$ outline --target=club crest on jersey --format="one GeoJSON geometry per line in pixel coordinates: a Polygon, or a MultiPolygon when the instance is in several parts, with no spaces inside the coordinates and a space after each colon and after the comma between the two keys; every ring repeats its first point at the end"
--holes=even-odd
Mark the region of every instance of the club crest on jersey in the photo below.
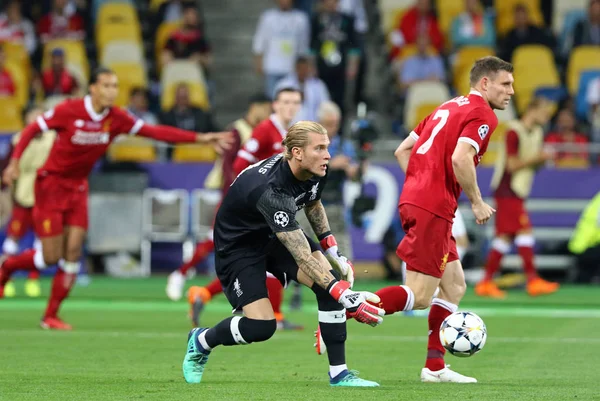
{"type": "Polygon", "coordinates": [[[247,151],[253,153],[257,151],[259,147],[259,144],[257,140],[253,138],[251,138],[246,142],[245,146],[244,146],[247,151]]]}
{"type": "Polygon", "coordinates": [[[76,119],[74,123],[75,127],[79,128],[83,128],[85,124],[86,123],[82,120],[80,119],[76,119]]]}
{"type": "Polygon", "coordinates": [[[274,216],[274,221],[278,226],[285,227],[289,224],[289,217],[287,213],[283,211],[277,211],[274,216]]]}
{"type": "Polygon", "coordinates": [[[486,137],[489,132],[489,126],[486,124],[482,124],[478,129],[478,133],[480,137],[482,140],[486,137]]]}
{"type": "Polygon", "coordinates": [[[310,196],[309,201],[312,201],[316,199],[318,190],[319,182],[318,182],[314,185],[313,185],[310,191],[311,195],[310,196]]]}

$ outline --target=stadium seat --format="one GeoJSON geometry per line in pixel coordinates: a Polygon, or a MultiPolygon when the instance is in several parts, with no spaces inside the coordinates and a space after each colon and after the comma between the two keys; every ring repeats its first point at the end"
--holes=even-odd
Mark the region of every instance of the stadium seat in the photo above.
{"type": "Polygon", "coordinates": [[[438,105],[443,102],[448,100],[450,96],[449,90],[445,84],[438,82],[420,82],[410,86],[407,93],[406,102],[404,112],[404,119],[408,131],[412,130],[419,122],[417,118],[417,112],[420,106],[426,104],[430,105],[434,103],[438,105]]]}
{"type": "Polygon", "coordinates": [[[45,98],[43,102],[43,107],[45,110],[49,110],[54,108],[55,107],[60,103],[69,98],[69,96],[63,95],[53,95],[45,98]]]}
{"type": "Polygon", "coordinates": [[[579,87],[580,74],[585,70],[589,70],[600,69],[600,47],[596,46],[581,46],[574,49],[571,53],[568,63],[566,80],[569,93],[574,96],[577,94],[579,87]]]}
{"type": "Polygon", "coordinates": [[[156,150],[154,144],[149,139],[127,136],[111,144],[108,150],[108,158],[114,162],[152,162],[156,160],[156,150]]]}
{"type": "Polygon", "coordinates": [[[468,93],[469,87],[469,82],[468,78],[470,70],[474,62],[478,59],[486,56],[495,55],[495,51],[493,48],[481,46],[466,46],[459,49],[452,65],[453,86],[460,95],[464,95],[468,93]]]}
{"type": "Polygon", "coordinates": [[[132,3],[132,0],[93,0],[92,5],[92,16],[94,21],[97,20],[99,10],[102,6],[103,5],[107,3],[132,3]]]}
{"type": "Polygon", "coordinates": [[[112,41],[105,46],[102,52],[101,60],[101,64],[106,65],[111,65],[117,63],[137,63],[145,68],[145,60],[142,46],[138,43],[130,41],[126,41],[116,40],[117,41],[112,41]]]}
{"type": "Polygon", "coordinates": [[[175,146],[172,157],[173,161],[182,163],[183,162],[213,162],[216,160],[217,156],[216,152],[213,147],[209,145],[197,144],[180,144],[175,146]]]}
{"type": "Polygon", "coordinates": [[[146,72],[143,67],[143,66],[137,63],[116,63],[114,64],[107,64],[115,73],[119,80],[119,92],[115,104],[121,107],[125,107],[128,103],[131,90],[136,87],[147,88],[148,85],[146,72]]]}
{"type": "Polygon", "coordinates": [[[154,51],[156,61],[156,65],[161,72],[162,67],[160,59],[162,51],[166,45],[169,37],[174,31],[178,29],[181,24],[180,22],[167,22],[160,25],[156,33],[155,46],[154,51]]]}
{"type": "Polygon", "coordinates": [[[579,82],[577,95],[575,99],[577,117],[582,120],[586,120],[589,118],[589,114],[590,108],[586,98],[589,83],[594,79],[600,77],[600,69],[592,70],[582,71],[579,82]]]}
{"type": "Polygon", "coordinates": [[[68,70],[72,73],[81,85],[85,86],[89,80],[89,62],[85,48],[84,43],[80,41],[64,40],[51,40],[44,46],[44,50],[42,62],[42,70],[50,67],[52,49],[61,48],[65,51],[65,57],[68,70]]]}
{"type": "Polygon", "coordinates": [[[561,84],[558,72],[556,68],[552,51],[548,47],[537,45],[524,45],[517,48],[514,53],[512,62],[514,66],[514,78],[515,100],[518,112],[523,113],[533,97],[537,88],[559,88],[561,84]]]}
{"type": "Polygon", "coordinates": [[[427,102],[428,103],[423,103],[418,105],[415,112],[415,120],[417,123],[421,121],[435,110],[440,104],[439,102],[435,103],[431,103],[427,102]]]}
{"type": "Polygon", "coordinates": [[[201,68],[194,62],[182,60],[175,60],[166,65],[161,74],[161,86],[162,90],[161,99],[161,109],[168,110],[173,107],[176,87],[179,83],[187,83],[190,87],[191,104],[206,110],[210,107],[204,76],[201,68]]]}
{"type": "Polygon", "coordinates": [[[573,11],[581,15],[585,15],[585,11],[588,5],[589,0],[553,0],[553,13],[552,28],[555,34],[558,35],[564,31],[565,25],[567,23],[568,15],[571,14],[574,16],[577,14],[572,14],[573,11]]]}
{"type": "MultiPolygon", "coordinates": [[[[403,46],[401,51],[395,59],[395,61],[401,62],[409,57],[414,56],[418,54],[418,46],[415,44],[408,44],[410,45],[403,46]]],[[[433,45],[429,45],[427,52],[430,55],[437,55],[438,53],[437,49],[433,45]]]]}
{"type": "Polygon", "coordinates": [[[498,37],[501,37],[510,31],[514,26],[514,10],[515,6],[522,4],[526,6],[529,12],[530,19],[533,24],[539,26],[544,26],[544,21],[540,6],[540,0],[495,0],[495,8],[497,15],[496,24],[498,37]]]}
{"type": "Polygon", "coordinates": [[[381,19],[381,28],[386,37],[392,31],[394,27],[398,25],[399,21],[404,13],[410,8],[414,6],[414,0],[379,0],[378,3],[379,12],[381,19]]]}
{"type": "Polygon", "coordinates": [[[25,72],[27,79],[31,79],[31,63],[29,55],[26,49],[22,44],[14,42],[6,41],[0,41],[0,45],[2,45],[6,58],[6,59],[19,65],[23,72],[25,72]]]}
{"type": "Polygon", "coordinates": [[[96,42],[99,54],[102,54],[104,47],[111,42],[116,41],[128,41],[136,43],[142,48],[143,44],[140,28],[132,24],[133,25],[123,24],[112,24],[110,25],[103,25],[97,29],[96,42]]]}
{"type": "Polygon", "coordinates": [[[16,99],[20,108],[24,108],[28,102],[29,98],[30,88],[30,82],[26,74],[22,69],[18,63],[11,60],[7,60],[5,67],[8,71],[15,84],[16,90],[16,99]]]}
{"type": "Polygon", "coordinates": [[[16,97],[1,96],[0,99],[0,133],[14,133],[22,129],[23,125],[21,113],[21,106],[20,108],[16,97]]]}
{"type": "Polygon", "coordinates": [[[103,26],[122,25],[134,25],[139,31],[141,28],[137,12],[133,4],[126,2],[106,2],[100,6],[96,23],[96,31],[98,34],[98,29],[103,26]]]}
{"type": "Polygon", "coordinates": [[[488,149],[482,158],[481,163],[484,166],[494,166],[496,161],[498,152],[498,148],[505,139],[507,128],[506,123],[499,123],[495,131],[493,132],[489,142],[488,149]]]}
{"type": "Polygon", "coordinates": [[[441,31],[445,36],[447,44],[450,45],[450,38],[451,40],[450,30],[454,19],[463,12],[465,11],[465,1],[459,1],[436,0],[437,13],[438,17],[438,23],[441,31]]]}

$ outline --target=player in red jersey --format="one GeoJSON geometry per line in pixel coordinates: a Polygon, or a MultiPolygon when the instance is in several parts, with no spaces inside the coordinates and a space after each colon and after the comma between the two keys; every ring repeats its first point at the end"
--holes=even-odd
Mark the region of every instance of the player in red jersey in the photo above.
{"type": "Polygon", "coordinates": [[[19,175],[19,159],[34,136],[42,131],[57,130],[57,136],[46,162],[38,171],[35,186],[34,223],[36,233],[42,242],[42,251],[27,250],[18,255],[5,258],[0,266],[0,298],[4,286],[14,271],[21,270],[43,269],[50,265],[59,264],[52,286],[49,303],[41,323],[42,328],[68,330],[72,327],[58,318],[58,310],[63,300],[68,296],[80,267],[81,250],[88,224],[87,198],[88,194],[88,175],[97,161],[104,153],[114,138],[123,133],[172,142],[195,142],[212,143],[219,147],[228,147],[230,140],[230,134],[201,134],[166,126],[151,126],[113,105],[118,93],[118,77],[109,69],[101,68],[94,72],[90,81],[90,94],[81,99],[66,100],[22,130],[21,139],[15,148],[10,162],[3,175],[3,181],[10,185],[19,175]]]}
{"type": "MultiPolygon", "coordinates": [[[[302,94],[297,88],[282,88],[277,91],[272,105],[274,113],[254,127],[251,138],[241,142],[241,146],[233,163],[233,175],[229,180],[225,180],[223,189],[224,193],[231,183],[233,178],[250,165],[281,152],[282,148],[281,142],[285,137],[290,124],[302,105],[302,94]]],[[[214,244],[211,237],[197,244],[193,258],[169,276],[166,291],[169,298],[175,300],[182,298],[186,275],[188,270],[202,261],[214,250],[214,244]]],[[[193,286],[188,291],[188,300],[192,309],[191,315],[193,324],[198,327],[198,317],[204,305],[211,300],[213,296],[222,293],[222,287],[219,280],[216,278],[205,287],[193,286]]],[[[268,294],[273,305],[279,329],[300,329],[301,327],[286,321],[281,310],[281,304],[283,300],[283,289],[280,282],[269,274],[267,281],[268,294]]]]}
{"type": "MultiPolygon", "coordinates": [[[[477,182],[475,168],[486,150],[490,137],[497,125],[497,118],[492,109],[506,109],[514,92],[513,88],[512,65],[496,57],[486,57],[476,61],[470,72],[471,91],[468,96],[460,96],[444,103],[422,121],[397,148],[395,155],[406,176],[399,204],[399,212],[406,235],[398,246],[397,254],[407,265],[405,285],[385,287],[375,293],[380,299],[379,305],[387,314],[431,307],[428,318],[429,332],[426,363],[421,373],[421,382],[441,382],[474,383],[476,379],[462,375],[449,369],[444,362],[444,350],[439,337],[439,329],[443,320],[457,309],[466,289],[466,285],[462,268],[451,231],[458,198],[462,189],[470,200],[477,224],[485,224],[496,211],[483,201],[477,182]]],[[[321,342],[317,332],[317,352],[321,342]]]]}

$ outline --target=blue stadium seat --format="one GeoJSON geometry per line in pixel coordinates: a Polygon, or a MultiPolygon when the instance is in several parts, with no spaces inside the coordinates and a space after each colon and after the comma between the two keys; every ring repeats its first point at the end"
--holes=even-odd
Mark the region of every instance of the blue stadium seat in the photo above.
{"type": "Polygon", "coordinates": [[[589,109],[586,101],[587,89],[589,83],[595,78],[600,76],[600,70],[588,70],[582,72],[580,76],[579,86],[576,98],[575,99],[576,111],[577,117],[583,120],[587,120],[588,116],[589,109]]]}

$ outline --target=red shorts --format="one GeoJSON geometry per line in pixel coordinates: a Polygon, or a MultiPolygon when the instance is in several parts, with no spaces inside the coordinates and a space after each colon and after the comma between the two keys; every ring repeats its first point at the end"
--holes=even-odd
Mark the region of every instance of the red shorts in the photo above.
{"type": "Polygon", "coordinates": [[[516,197],[495,197],[496,205],[495,225],[496,231],[496,235],[508,235],[513,236],[517,234],[518,232],[531,229],[531,223],[526,209],[524,200],[516,197]]]}
{"type": "Polygon", "coordinates": [[[30,229],[33,229],[33,207],[24,207],[15,202],[14,201],[11,218],[8,225],[7,232],[7,236],[18,240],[22,238],[30,229]]]}
{"type": "Polygon", "coordinates": [[[87,230],[88,226],[88,186],[87,181],[72,181],[66,180],[60,177],[49,175],[44,176],[38,175],[35,184],[35,203],[33,209],[33,215],[36,235],[41,238],[54,236],[62,234],[65,226],[76,226],[87,230]]]}
{"type": "Polygon", "coordinates": [[[452,223],[426,210],[411,204],[401,204],[399,210],[402,226],[406,234],[398,246],[396,253],[407,264],[407,270],[415,271],[438,278],[442,277],[446,264],[459,259],[454,238],[452,236],[452,223]]]}

